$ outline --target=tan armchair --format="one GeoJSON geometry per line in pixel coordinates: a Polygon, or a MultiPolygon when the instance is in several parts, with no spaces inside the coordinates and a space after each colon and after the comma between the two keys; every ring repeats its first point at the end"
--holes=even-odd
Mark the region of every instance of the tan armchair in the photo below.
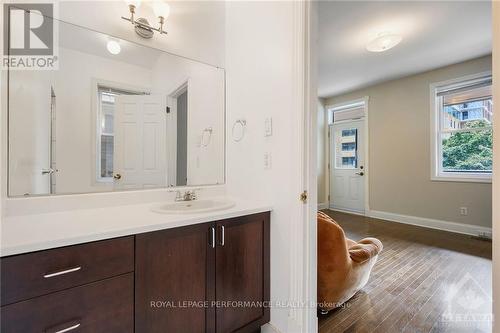
{"type": "Polygon", "coordinates": [[[338,307],[350,299],[357,292],[365,286],[368,281],[371,270],[377,260],[378,254],[382,251],[383,245],[377,238],[366,238],[356,242],[346,238],[342,228],[330,217],[324,213],[318,212],[317,218],[318,222],[318,307],[323,315],[334,308],[338,307]]]}

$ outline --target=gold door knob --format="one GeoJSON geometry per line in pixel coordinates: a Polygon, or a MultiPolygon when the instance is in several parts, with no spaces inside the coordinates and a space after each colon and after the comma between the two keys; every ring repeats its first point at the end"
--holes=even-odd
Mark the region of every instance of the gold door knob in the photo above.
{"type": "Polygon", "coordinates": [[[122,178],[121,174],[116,174],[112,177],[116,180],[120,180],[122,178]]]}

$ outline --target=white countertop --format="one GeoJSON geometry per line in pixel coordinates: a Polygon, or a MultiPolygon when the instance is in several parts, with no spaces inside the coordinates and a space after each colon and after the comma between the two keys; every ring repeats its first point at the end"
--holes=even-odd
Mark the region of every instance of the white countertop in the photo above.
{"type": "Polygon", "coordinates": [[[123,236],[208,222],[273,210],[270,206],[262,203],[231,198],[235,202],[235,206],[225,210],[194,214],[173,215],[156,213],[151,211],[151,207],[159,202],[154,203],[75,210],[29,215],[13,216],[4,218],[1,225],[1,233],[0,256],[5,256],[71,245],[123,236]]]}

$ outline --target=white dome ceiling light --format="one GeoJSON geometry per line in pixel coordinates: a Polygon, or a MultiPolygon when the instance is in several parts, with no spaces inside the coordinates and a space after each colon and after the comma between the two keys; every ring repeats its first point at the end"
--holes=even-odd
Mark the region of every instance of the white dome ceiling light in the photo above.
{"type": "Polygon", "coordinates": [[[402,41],[402,37],[399,35],[386,32],[380,34],[366,45],[366,49],[371,52],[383,52],[388,50],[396,46],[402,41]]]}
{"type": "Polygon", "coordinates": [[[107,49],[111,54],[116,55],[120,53],[121,51],[121,47],[119,43],[117,41],[113,40],[109,40],[107,43],[107,49]]]}

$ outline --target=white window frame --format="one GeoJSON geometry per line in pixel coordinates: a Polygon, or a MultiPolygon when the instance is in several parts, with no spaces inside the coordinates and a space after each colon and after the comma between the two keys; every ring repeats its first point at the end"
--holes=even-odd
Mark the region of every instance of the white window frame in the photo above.
{"type": "Polygon", "coordinates": [[[442,97],[438,97],[437,94],[444,86],[448,89],[454,89],[471,85],[476,81],[480,81],[492,76],[492,71],[488,71],[440,82],[430,84],[430,115],[431,171],[431,181],[463,182],[491,183],[492,173],[473,173],[451,172],[442,172],[442,143],[440,139],[442,131],[442,97]]]}

